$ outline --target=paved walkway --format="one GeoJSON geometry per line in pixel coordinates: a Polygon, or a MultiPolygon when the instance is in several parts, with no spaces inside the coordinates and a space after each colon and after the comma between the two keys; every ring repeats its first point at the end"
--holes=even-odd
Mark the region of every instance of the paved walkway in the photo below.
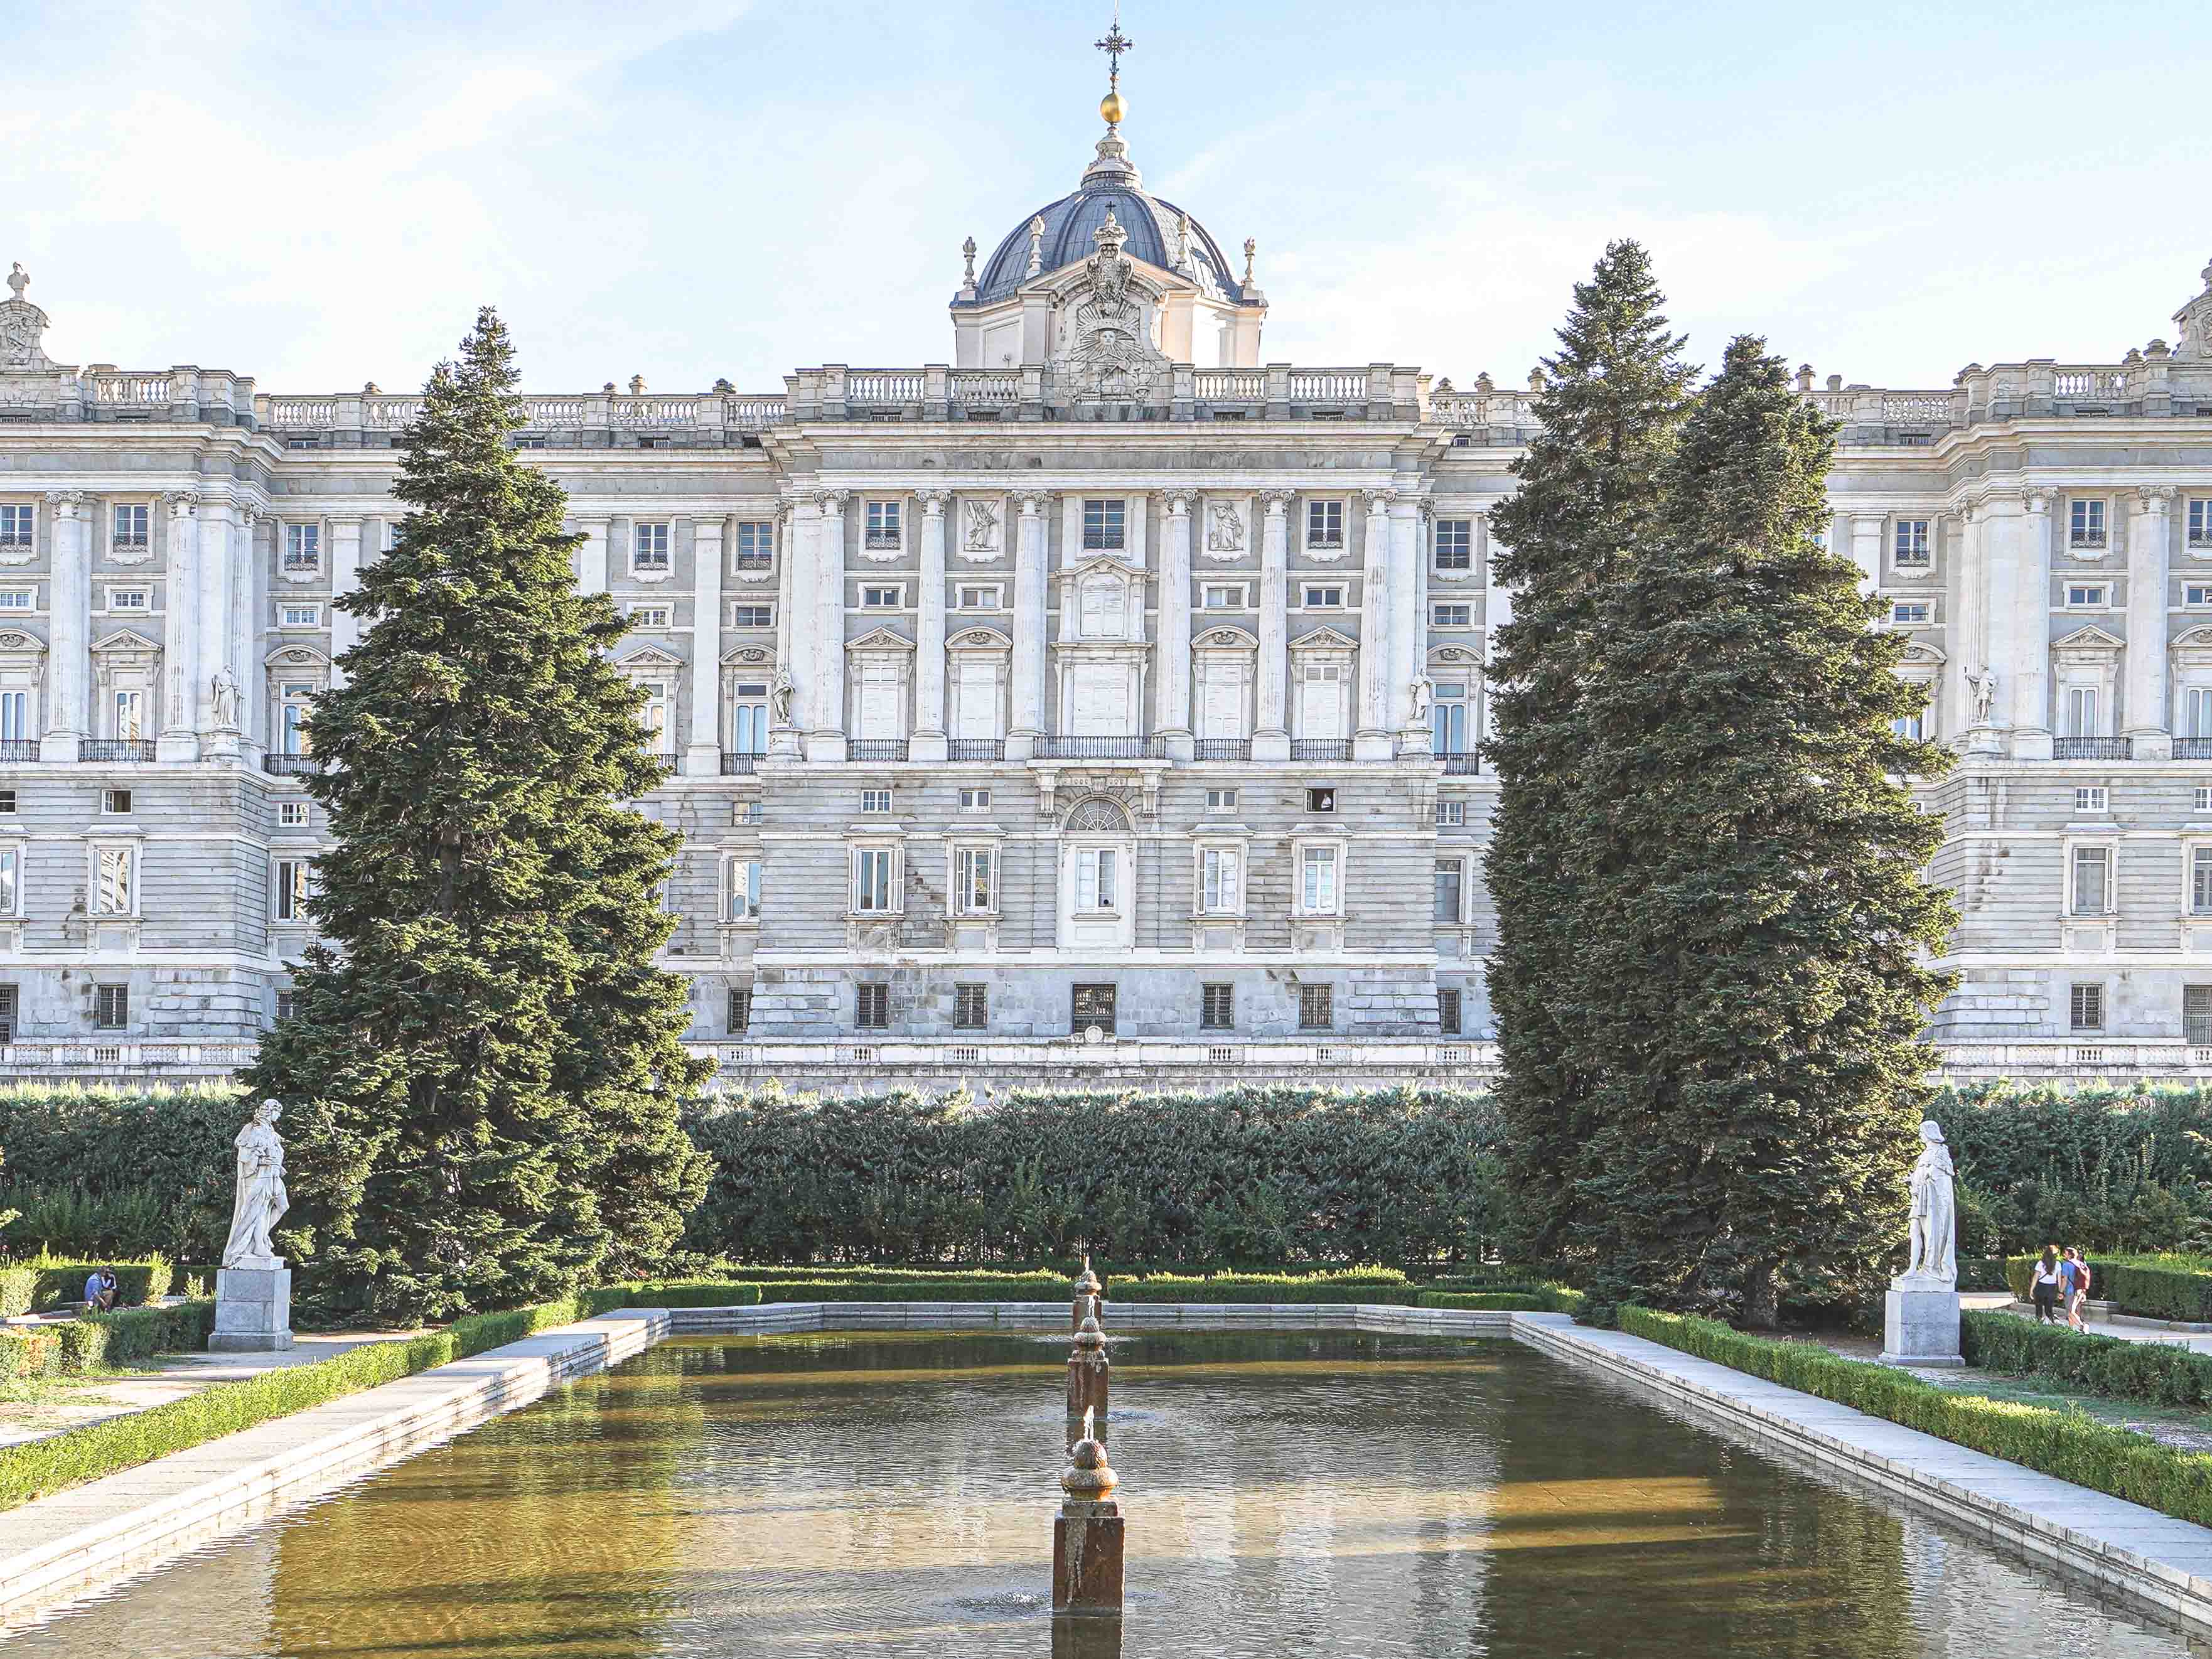
{"type": "MultiPolygon", "coordinates": [[[[2084,1329],[2087,1334],[2132,1342],[2150,1343],[2185,1347],[2197,1352],[2212,1353],[2212,1334],[2165,1329],[2154,1324],[2138,1324],[2092,1316],[2084,1318],[2084,1329]]],[[[2032,1322],[2036,1318],[2032,1307],[2007,1297],[1974,1298],[1961,1295],[1962,1306],[1983,1305],[2032,1322]]]]}

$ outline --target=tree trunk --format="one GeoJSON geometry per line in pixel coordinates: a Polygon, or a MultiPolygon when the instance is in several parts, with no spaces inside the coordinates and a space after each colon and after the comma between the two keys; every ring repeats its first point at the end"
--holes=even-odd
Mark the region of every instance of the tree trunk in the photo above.
{"type": "Polygon", "coordinates": [[[1747,1270],[1744,1283],[1744,1322],[1747,1328],[1764,1330],[1776,1329],[1778,1322],[1778,1261],[1771,1257],[1755,1261],[1747,1270]]]}

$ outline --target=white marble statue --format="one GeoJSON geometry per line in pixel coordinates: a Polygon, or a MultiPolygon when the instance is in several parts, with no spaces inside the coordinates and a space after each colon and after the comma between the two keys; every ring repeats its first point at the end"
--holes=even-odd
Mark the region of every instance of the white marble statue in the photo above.
{"type": "Polygon", "coordinates": [[[773,720],[778,728],[787,728],[791,724],[795,684],[787,668],[779,666],[770,693],[773,720]]]}
{"type": "Polygon", "coordinates": [[[289,1197],[283,1181],[284,1149],[274,1127],[282,1108],[276,1100],[264,1099],[237,1135],[237,1182],[233,1221],[221,1264],[226,1268],[272,1269],[281,1265],[270,1238],[273,1228],[289,1210],[289,1197]]]}
{"type": "Polygon", "coordinates": [[[1417,674],[1410,684],[1411,707],[1408,725],[1412,727],[1419,727],[1428,723],[1434,695],[1434,684],[1425,672],[1417,674]]]}
{"type": "Polygon", "coordinates": [[[1990,723],[1996,687],[1996,677],[1990,667],[1984,664],[1977,672],[1969,674],[1966,678],[1973,698],[1974,720],[1977,726],[1986,726],[1990,723]]]}
{"type": "Polygon", "coordinates": [[[219,666],[210,682],[211,698],[216,727],[221,731],[238,731],[241,694],[239,683],[228,663],[219,666]]]}
{"type": "Polygon", "coordinates": [[[1911,1260],[1905,1278],[1938,1280],[1946,1285],[1955,1284],[1957,1274],[1955,1255],[1956,1214],[1954,1188],[1954,1169],[1940,1126],[1928,1119],[1919,1127],[1923,1148],[1911,1173],[1911,1260]]]}

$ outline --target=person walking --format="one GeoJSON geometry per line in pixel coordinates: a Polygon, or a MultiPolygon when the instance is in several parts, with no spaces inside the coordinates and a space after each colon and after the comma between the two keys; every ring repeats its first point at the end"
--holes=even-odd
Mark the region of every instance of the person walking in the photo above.
{"type": "Polygon", "coordinates": [[[2069,1328],[2076,1331],[2081,1328],[2077,1311],[2076,1300],[2081,1275],[2078,1251],[2075,1247],[2066,1247],[2063,1250],[2059,1269],[2059,1287],[2061,1302],[2069,1328]]]}
{"type": "Polygon", "coordinates": [[[2033,1267],[2032,1297],[2038,1323],[2051,1322],[2054,1320],[2054,1308],[2059,1291],[2059,1259],[2055,1247],[2047,1246],[2033,1267]]]}
{"type": "Polygon", "coordinates": [[[2077,1332],[2086,1329],[2086,1307],[2089,1294],[2092,1273],[2084,1251],[2077,1248],[2069,1252],[2073,1258],[2074,1276],[2072,1290],[2068,1302],[2068,1316],[2069,1327],[2077,1332]]]}

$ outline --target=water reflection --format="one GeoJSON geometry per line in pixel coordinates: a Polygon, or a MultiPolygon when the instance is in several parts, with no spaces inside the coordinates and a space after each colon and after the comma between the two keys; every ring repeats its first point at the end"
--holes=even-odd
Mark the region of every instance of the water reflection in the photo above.
{"type": "Polygon", "coordinates": [[[1129,1521],[1129,1607],[1119,1630],[1056,1627],[1046,1611],[1060,1437],[1060,1352],[1017,1334],[898,1333],[690,1340],[669,1345],[10,1642],[9,1654],[223,1659],[248,1655],[459,1659],[463,1656],[958,1656],[960,1659],[1168,1659],[1168,1656],[1449,1655],[1485,1659],[2006,1656],[2212,1654],[1948,1529],[1771,1462],[1627,1392],[1507,1341],[1438,1341],[1355,1333],[1168,1332],[1115,1345],[1116,1462],[1129,1521]]]}

